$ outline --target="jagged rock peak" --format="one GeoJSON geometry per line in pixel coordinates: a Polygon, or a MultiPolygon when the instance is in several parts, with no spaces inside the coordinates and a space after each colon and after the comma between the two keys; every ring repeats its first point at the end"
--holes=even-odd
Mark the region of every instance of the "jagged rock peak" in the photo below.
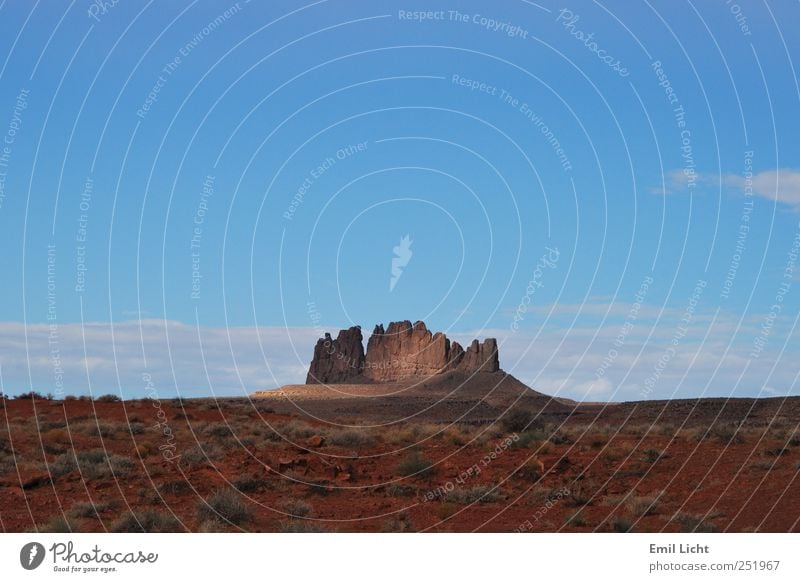
{"type": "Polygon", "coordinates": [[[324,337],[318,340],[314,350],[314,356],[306,380],[306,384],[328,383],[345,383],[360,375],[363,370],[365,359],[363,344],[363,338],[360,326],[353,326],[348,329],[344,329],[339,332],[336,340],[332,339],[330,333],[325,333],[324,337]]]}
{"type": "Polygon", "coordinates": [[[471,373],[479,371],[494,372],[499,371],[499,357],[496,339],[488,338],[482,343],[475,339],[466,350],[457,342],[451,342],[443,332],[432,333],[421,320],[413,324],[408,320],[390,322],[386,328],[381,324],[376,325],[364,351],[360,325],[340,331],[336,340],[332,340],[329,332],[317,342],[306,383],[392,382],[453,371],[471,373]]]}

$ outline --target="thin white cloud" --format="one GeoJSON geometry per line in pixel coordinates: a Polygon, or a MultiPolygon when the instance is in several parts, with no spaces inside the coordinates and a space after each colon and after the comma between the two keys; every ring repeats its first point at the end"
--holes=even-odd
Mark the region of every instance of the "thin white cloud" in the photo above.
{"type": "Polygon", "coordinates": [[[650,188],[651,193],[668,195],[679,194],[687,194],[698,190],[701,186],[732,189],[739,193],[751,192],[755,195],[800,209],[800,170],[784,168],[780,169],[763,171],[748,177],[736,174],[726,174],[722,175],[706,173],[697,173],[692,178],[679,169],[667,172],[664,177],[664,186],[650,188]],[[693,189],[688,187],[693,181],[695,185],[693,189]]]}
{"type": "MultiPolygon", "coordinates": [[[[752,177],[752,185],[753,193],[761,196],[765,198],[793,206],[800,206],[800,171],[789,169],[780,169],[761,172],[752,177]]],[[[737,176],[739,188],[744,189],[747,185],[745,179],[737,176]]]]}
{"type": "MultiPolygon", "coordinates": [[[[692,173],[688,173],[681,169],[676,169],[664,173],[663,186],[651,187],[650,192],[654,194],[662,195],[689,194],[697,190],[700,185],[707,185],[714,184],[714,176],[709,174],[692,173]]],[[[716,184],[719,185],[720,180],[717,175],[716,184]]]]}

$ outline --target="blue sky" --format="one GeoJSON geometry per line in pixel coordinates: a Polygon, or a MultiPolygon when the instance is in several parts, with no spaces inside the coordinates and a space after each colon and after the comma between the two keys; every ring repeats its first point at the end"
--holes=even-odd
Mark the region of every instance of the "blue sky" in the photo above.
{"type": "Polygon", "coordinates": [[[795,331],[800,273],[791,256],[800,221],[798,41],[785,24],[798,21],[800,6],[782,2],[501,2],[416,3],[376,2],[201,2],[35,3],[12,0],[0,4],[0,128],[6,138],[0,202],[5,277],[0,304],[0,362],[5,390],[141,393],[142,372],[156,376],[164,392],[237,394],[303,379],[315,336],[350,325],[418,318],[455,336],[499,336],[504,368],[540,389],[576,398],[621,399],[701,395],[797,395],[795,331]],[[394,249],[405,235],[413,241],[394,288],[390,284],[394,249]],[[536,271],[547,249],[558,249],[558,260],[536,271]],[[657,370],[679,330],[675,353],[657,370]]]}

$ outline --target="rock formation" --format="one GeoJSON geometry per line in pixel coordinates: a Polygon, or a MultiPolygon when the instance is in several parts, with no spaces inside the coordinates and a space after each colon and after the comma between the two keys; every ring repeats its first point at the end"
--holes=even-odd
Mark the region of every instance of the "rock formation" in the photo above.
{"type": "Polygon", "coordinates": [[[368,341],[366,355],[363,350],[361,328],[357,327],[341,330],[336,340],[332,340],[330,334],[317,341],[306,384],[364,382],[383,383],[430,376],[450,371],[456,371],[469,374],[479,371],[494,372],[499,371],[499,358],[496,339],[488,338],[481,344],[476,338],[466,350],[456,342],[452,342],[441,332],[431,333],[422,321],[413,324],[408,320],[390,323],[386,329],[381,325],[377,325],[368,341]]]}
{"type": "Polygon", "coordinates": [[[339,332],[337,339],[333,340],[328,332],[324,337],[318,340],[314,350],[314,356],[307,377],[306,384],[327,383],[346,383],[358,378],[363,372],[365,357],[362,341],[362,334],[359,325],[339,332]]]}

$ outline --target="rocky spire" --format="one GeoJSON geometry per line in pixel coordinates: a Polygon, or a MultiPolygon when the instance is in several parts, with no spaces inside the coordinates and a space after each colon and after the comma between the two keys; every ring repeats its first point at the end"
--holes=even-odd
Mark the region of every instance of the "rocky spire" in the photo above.
{"type": "Polygon", "coordinates": [[[324,337],[318,340],[314,350],[314,356],[307,377],[306,384],[329,383],[347,383],[358,379],[363,372],[365,357],[362,341],[363,339],[360,326],[355,326],[339,332],[337,339],[333,340],[328,332],[324,337]]]}

